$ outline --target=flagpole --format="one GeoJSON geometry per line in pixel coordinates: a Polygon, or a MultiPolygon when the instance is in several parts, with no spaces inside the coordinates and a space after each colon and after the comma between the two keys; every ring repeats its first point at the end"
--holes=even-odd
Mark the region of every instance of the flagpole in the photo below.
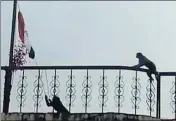
{"type": "Polygon", "coordinates": [[[17,0],[14,0],[13,3],[13,7],[12,22],[11,34],[10,49],[9,65],[6,69],[5,77],[4,92],[3,110],[3,113],[7,114],[9,111],[10,96],[11,90],[12,85],[11,84],[12,77],[13,65],[13,56],[14,40],[15,35],[16,21],[17,5],[17,0]]]}

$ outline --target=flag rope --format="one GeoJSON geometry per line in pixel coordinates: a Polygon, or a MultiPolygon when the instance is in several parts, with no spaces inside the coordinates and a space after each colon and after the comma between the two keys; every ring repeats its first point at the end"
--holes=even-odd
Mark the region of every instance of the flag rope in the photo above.
{"type": "MultiPolygon", "coordinates": [[[[47,85],[46,83],[47,87],[47,94],[49,97],[49,86],[48,82],[47,73],[45,69],[45,75],[46,81],[47,85]]],[[[37,67],[38,65],[36,58],[35,57],[35,63],[37,67]]],[[[46,95],[46,92],[44,87],[43,87],[45,95],[46,95]]],[[[43,71],[42,69],[41,75],[43,75],[43,71]]]]}
{"type": "MultiPolygon", "coordinates": [[[[47,87],[47,92],[49,96],[49,85],[47,75],[46,69],[45,71],[46,82],[47,84],[46,83],[47,87]]],[[[34,58],[35,62],[36,67],[38,64],[36,58],[34,58]]],[[[20,6],[17,2],[17,5],[20,12],[20,6]]],[[[43,89],[46,96],[46,92],[44,87],[43,85],[43,89]]],[[[28,40],[31,46],[31,44],[28,36],[28,40]]],[[[42,69],[41,76],[43,75],[43,71],[42,69]]],[[[43,82],[42,79],[41,81],[43,82]]]]}

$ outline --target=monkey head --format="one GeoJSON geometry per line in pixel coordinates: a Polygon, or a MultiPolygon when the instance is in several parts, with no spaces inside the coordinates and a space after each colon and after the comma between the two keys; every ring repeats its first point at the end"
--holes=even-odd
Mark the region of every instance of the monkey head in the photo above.
{"type": "Polygon", "coordinates": [[[140,52],[136,54],[136,58],[139,58],[143,56],[142,53],[140,53],[140,52]]]}

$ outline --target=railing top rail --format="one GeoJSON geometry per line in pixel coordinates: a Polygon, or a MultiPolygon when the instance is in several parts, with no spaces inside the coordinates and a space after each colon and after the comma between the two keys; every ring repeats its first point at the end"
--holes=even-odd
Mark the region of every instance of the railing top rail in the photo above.
{"type": "MultiPolygon", "coordinates": [[[[91,70],[104,70],[102,69],[107,70],[130,70],[135,71],[137,70],[133,67],[127,66],[110,66],[104,65],[106,66],[100,66],[102,65],[96,66],[91,65],[89,66],[25,66],[17,67],[14,69],[19,70],[40,70],[38,69],[43,70],[51,70],[55,69],[66,70],[74,69],[72,70],[88,70],[86,69],[91,70]]],[[[160,76],[176,76],[176,72],[159,72],[160,74],[160,76]]],[[[149,70],[147,69],[140,68],[136,71],[145,72],[146,72],[149,70]]],[[[3,70],[5,70],[9,67],[7,66],[1,66],[2,71],[3,70]]]]}
{"type": "Polygon", "coordinates": [[[160,72],[160,76],[176,76],[176,72],[160,72]]]}
{"type": "MultiPolygon", "coordinates": [[[[102,69],[109,70],[131,70],[136,71],[136,70],[134,67],[126,66],[20,66],[22,67],[17,67],[14,69],[19,70],[39,70],[39,69],[43,70],[41,69],[46,70],[58,69],[63,70],[68,70],[72,69],[77,70],[84,70],[82,69],[86,70],[84,69],[92,70],[90,69],[95,70],[104,70],[102,69]]],[[[137,70],[138,71],[142,72],[146,72],[149,70],[145,69],[140,68],[140,69],[137,70]]],[[[8,68],[8,66],[1,66],[1,69],[4,70],[8,68]]]]}

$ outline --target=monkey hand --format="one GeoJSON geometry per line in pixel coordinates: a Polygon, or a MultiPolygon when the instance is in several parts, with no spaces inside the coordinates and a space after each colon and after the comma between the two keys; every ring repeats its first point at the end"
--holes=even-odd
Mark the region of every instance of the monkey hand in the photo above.
{"type": "Polygon", "coordinates": [[[131,67],[137,69],[139,67],[136,65],[131,67]]]}
{"type": "Polygon", "coordinates": [[[50,104],[52,102],[50,98],[49,100],[50,104]]]}
{"type": "Polygon", "coordinates": [[[49,99],[48,98],[46,94],[45,96],[45,100],[48,107],[51,106],[52,106],[51,100],[49,99]]]}

